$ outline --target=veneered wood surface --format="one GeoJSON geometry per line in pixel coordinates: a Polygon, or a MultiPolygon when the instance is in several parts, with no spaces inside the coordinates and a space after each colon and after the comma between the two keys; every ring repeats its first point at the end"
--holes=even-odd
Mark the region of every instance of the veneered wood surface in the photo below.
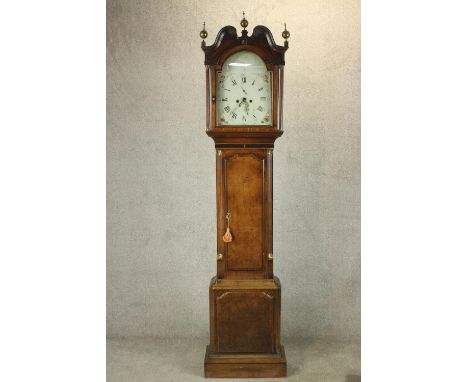
{"type": "Polygon", "coordinates": [[[286,363],[245,363],[247,364],[237,363],[233,364],[227,363],[225,364],[205,364],[205,378],[279,378],[287,376],[287,368],[286,363]]]}
{"type": "Polygon", "coordinates": [[[263,128],[263,131],[253,131],[253,129],[235,128],[235,130],[231,128],[220,128],[218,129],[207,130],[206,134],[214,139],[215,143],[215,147],[219,147],[223,145],[234,145],[237,147],[242,147],[246,148],[246,146],[255,145],[260,148],[262,147],[269,148],[274,146],[275,140],[283,134],[283,131],[267,128],[263,128]]]}
{"type": "Polygon", "coordinates": [[[279,352],[274,354],[267,353],[263,354],[247,354],[219,353],[213,352],[207,346],[205,357],[205,378],[262,378],[283,377],[287,377],[287,362],[283,347],[281,346],[279,352]]]}
{"type": "Polygon", "coordinates": [[[220,279],[213,278],[210,284],[210,350],[217,354],[240,353],[250,353],[259,355],[263,353],[276,354],[281,347],[280,340],[281,285],[278,277],[272,279],[248,280],[220,279]],[[223,344],[223,340],[231,343],[229,345],[223,344]],[[246,337],[253,337],[253,340],[246,337]],[[262,351],[257,351],[261,347],[262,351]]]}
{"type": "Polygon", "coordinates": [[[231,213],[231,232],[234,240],[226,245],[227,270],[262,270],[263,261],[262,257],[263,243],[263,210],[264,158],[249,152],[241,152],[225,159],[225,182],[226,186],[225,193],[226,203],[225,210],[231,213]]]}
{"type": "Polygon", "coordinates": [[[274,308],[274,296],[266,292],[238,292],[231,291],[221,294],[217,299],[217,318],[218,352],[254,352],[258,353],[267,352],[274,352],[274,338],[273,334],[274,308]]]}
{"type": "Polygon", "coordinates": [[[267,259],[267,255],[272,252],[272,149],[229,148],[231,149],[217,149],[217,228],[218,253],[222,253],[223,257],[218,263],[217,278],[250,279],[273,278],[273,272],[272,261],[267,259]],[[227,244],[221,239],[227,228],[226,212],[231,212],[230,231],[234,239],[227,244]]]}
{"type": "Polygon", "coordinates": [[[280,288],[279,280],[277,278],[273,279],[248,280],[238,279],[240,280],[232,279],[216,279],[212,282],[211,286],[213,290],[275,290],[280,288]]]}

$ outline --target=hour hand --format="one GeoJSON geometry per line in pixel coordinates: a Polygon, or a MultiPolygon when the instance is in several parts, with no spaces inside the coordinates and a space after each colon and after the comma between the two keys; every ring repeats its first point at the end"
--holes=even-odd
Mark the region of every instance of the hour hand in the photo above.
{"type": "Polygon", "coordinates": [[[247,95],[247,93],[243,87],[241,86],[242,91],[247,95]]]}

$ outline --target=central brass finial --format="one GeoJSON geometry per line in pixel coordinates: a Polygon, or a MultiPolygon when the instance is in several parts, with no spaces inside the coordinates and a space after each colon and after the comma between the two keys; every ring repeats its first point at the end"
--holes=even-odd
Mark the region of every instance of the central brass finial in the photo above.
{"type": "Polygon", "coordinates": [[[205,22],[203,22],[203,29],[200,33],[200,37],[204,40],[208,35],[207,31],[205,29],[205,22]]]}
{"type": "Polygon", "coordinates": [[[240,24],[244,29],[245,30],[248,25],[248,21],[245,18],[245,12],[243,12],[243,19],[242,19],[240,24]]]}
{"type": "Polygon", "coordinates": [[[286,40],[290,37],[290,33],[286,28],[286,23],[284,23],[284,27],[285,27],[284,31],[282,33],[282,37],[286,40]]]}

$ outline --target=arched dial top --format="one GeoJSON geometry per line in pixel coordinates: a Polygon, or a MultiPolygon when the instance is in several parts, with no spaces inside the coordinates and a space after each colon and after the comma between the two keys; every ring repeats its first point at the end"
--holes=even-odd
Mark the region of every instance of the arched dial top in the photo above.
{"type": "Polygon", "coordinates": [[[227,58],[221,70],[216,73],[216,110],[217,126],[240,126],[244,125],[255,126],[270,126],[272,123],[272,72],[268,70],[263,60],[256,54],[250,51],[240,51],[227,58]]]}

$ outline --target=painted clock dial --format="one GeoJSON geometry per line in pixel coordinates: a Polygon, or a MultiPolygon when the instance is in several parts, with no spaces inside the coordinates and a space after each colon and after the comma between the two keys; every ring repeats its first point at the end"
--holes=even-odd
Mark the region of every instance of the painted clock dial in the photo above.
{"type": "Polygon", "coordinates": [[[216,85],[217,86],[216,93],[216,117],[218,126],[272,126],[272,72],[268,71],[262,59],[254,53],[247,51],[240,51],[229,57],[224,64],[222,70],[217,72],[216,85]]]}

